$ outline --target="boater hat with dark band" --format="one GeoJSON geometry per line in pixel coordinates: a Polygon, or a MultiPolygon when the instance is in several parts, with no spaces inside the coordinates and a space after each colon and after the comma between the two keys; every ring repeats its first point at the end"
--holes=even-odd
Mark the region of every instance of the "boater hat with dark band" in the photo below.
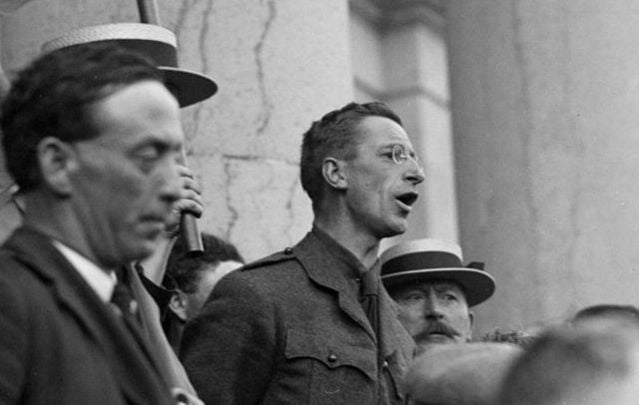
{"type": "Polygon", "coordinates": [[[449,280],[460,284],[464,291],[468,305],[473,306],[485,301],[495,292],[495,283],[493,278],[483,270],[483,263],[472,263],[467,266],[463,266],[462,252],[459,245],[438,239],[420,239],[394,245],[381,254],[381,277],[385,286],[389,289],[400,284],[415,282],[426,282],[436,280],[449,280]]]}
{"type": "Polygon", "coordinates": [[[174,33],[162,27],[156,25],[137,23],[118,23],[81,28],[65,34],[44,44],[42,48],[44,53],[76,45],[97,42],[105,42],[116,43],[124,48],[141,54],[153,61],[164,74],[167,85],[174,92],[181,108],[209,98],[217,92],[217,84],[206,75],[184,69],[178,68],[177,47],[177,41],[174,33]]]}

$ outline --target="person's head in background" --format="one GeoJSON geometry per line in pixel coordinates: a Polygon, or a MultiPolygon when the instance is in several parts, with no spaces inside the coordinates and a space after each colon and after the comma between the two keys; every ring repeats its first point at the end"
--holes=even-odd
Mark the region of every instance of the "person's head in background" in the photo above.
{"type": "Polygon", "coordinates": [[[482,264],[477,263],[464,268],[461,249],[457,244],[439,239],[421,239],[400,243],[384,251],[381,256],[382,267],[381,272],[384,285],[393,299],[398,305],[398,318],[413,338],[420,351],[433,344],[446,343],[463,343],[471,340],[474,315],[470,308],[485,301],[493,294],[495,287],[493,278],[481,269],[482,264]]]}
{"type": "Polygon", "coordinates": [[[178,238],[173,247],[167,263],[166,279],[172,280],[176,291],[168,305],[171,310],[182,322],[193,318],[199,311],[210,294],[217,282],[225,275],[243,265],[244,261],[234,245],[210,234],[202,233],[202,239],[204,251],[201,255],[195,256],[187,255],[183,238],[178,238]]]}
{"type": "Polygon", "coordinates": [[[474,342],[467,344],[450,344],[433,346],[416,357],[404,379],[407,394],[414,405],[494,405],[495,397],[499,392],[504,377],[512,363],[522,354],[523,350],[520,346],[508,343],[486,342],[474,342]]]}
{"type": "Polygon", "coordinates": [[[570,322],[573,326],[578,327],[587,324],[598,323],[605,324],[609,322],[613,322],[622,321],[632,323],[639,325],[639,308],[632,305],[612,304],[597,304],[580,309],[572,318],[570,322]]]}
{"type": "Polygon", "coordinates": [[[577,327],[566,325],[547,331],[539,336],[519,359],[515,362],[505,378],[498,401],[498,405],[636,405],[639,397],[639,324],[629,322],[620,318],[611,318],[605,323],[586,321],[577,327]]]}

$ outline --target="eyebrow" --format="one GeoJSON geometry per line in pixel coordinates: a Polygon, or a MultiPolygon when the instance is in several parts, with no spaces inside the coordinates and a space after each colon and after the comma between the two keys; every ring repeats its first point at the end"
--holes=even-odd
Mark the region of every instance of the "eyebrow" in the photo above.
{"type": "Polygon", "coordinates": [[[433,285],[433,290],[437,293],[452,293],[457,295],[462,294],[464,293],[462,288],[457,286],[453,284],[447,284],[445,285],[433,285]]]}
{"type": "Polygon", "coordinates": [[[185,140],[183,135],[179,142],[174,139],[172,135],[159,134],[155,133],[146,133],[144,136],[136,140],[129,145],[133,149],[137,149],[149,146],[160,147],[165,148],[168,150],[179,150],[183,145],[185,140]]]}
{"type": "Polygon", "coordinates": [[[379,152],[380,151],[391,151],[394,146],[399,145],[403,146],[406,150],[408,154],[414,152],[409,146],[398,141],[396,142],[392,142],[383,144],[378,147],[379,152]]]}

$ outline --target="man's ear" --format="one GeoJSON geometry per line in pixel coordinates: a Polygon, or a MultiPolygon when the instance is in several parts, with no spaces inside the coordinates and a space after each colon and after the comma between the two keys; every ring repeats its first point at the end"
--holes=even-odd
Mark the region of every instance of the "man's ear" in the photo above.
{"type": "Polygon", "coordinates": [[[71,194],[72,188],[69,175],[71,171],[75,169],[77,165],[75,150],[69,144],[54,137],[45,137],[39,143],[37,149],[37,157],[39,164],[43,181],[52,191],[61,196],[67,197],[71,194]]]}
{"type": "Polygon", "coordinates": [[[177,317],[183,321],[187,322],[186,300],[183,293],[178,291],[173,294],[169,302],[169,308],[177,317]]]}
{"type": "Polygon", "coordinates": [[[474,312],[470,310],[468,312],[469,325],[469,329],[468,332],[467,341],[472,341],[474,322],[474,312]]]}
{"type": "Polygon", "coordinates": [[[344,162],[334,158],[330,157],[325,158],[322,164],[322,173],[325,180],[331,187],[342,190],[347,188],[348,184],[346,175],[344,169],[344,162]]]}

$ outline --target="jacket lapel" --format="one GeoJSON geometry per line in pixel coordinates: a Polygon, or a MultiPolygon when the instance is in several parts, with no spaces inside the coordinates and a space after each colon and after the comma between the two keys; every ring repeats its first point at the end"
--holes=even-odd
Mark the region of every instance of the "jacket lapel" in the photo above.
{"type": "Polygon", "coordinates": [[[13,252],[15,257],[46,282],[62,309],[71,313],[91,340],[95,341],[104,351],[106,360],[109,364],[125,395],[133,404],[147,404],[154,397],[161,398],[165,393],[160,390],[168,390],[156,371],[152,366],[152,360],[146,354],[113,311],[96,295],[67,260],[52,244],[48,237],[34,230],[23,227],[17,230],[5,244],[5,248],[13,252]]]}
{"type": "Polygon", "coordinates": [[[158,370],[171,385],[173,387],[180,387],[192,394],[196,395],[195,390],[191,384],[185,371],[178,359],[166,337],[160,321],[160,311],[154,299],[146,289],[139,275],[135,269],[128,265],[127,269],[130,273],[130,284],[135,298],[138,303],[143,325],[144,334],[149,343],[148,347],[152,352],[152,357],[157,360],[160,366],[158,370]]]}
{"type": "Polygon", "coordinates": [[[341,310],[362,327],[373,340],[377,339],[364,312],[361,305],[354,296],[349,287],[343,274],[336,271],[340,265],[332,256],[324,254],[322,243],[312,233],[308,233],[302,241],[293,248],[295,255],[302,264],[309,278],[319,285],[330,289],[336,292],[338,296],[338,305],[341,310]]]}

